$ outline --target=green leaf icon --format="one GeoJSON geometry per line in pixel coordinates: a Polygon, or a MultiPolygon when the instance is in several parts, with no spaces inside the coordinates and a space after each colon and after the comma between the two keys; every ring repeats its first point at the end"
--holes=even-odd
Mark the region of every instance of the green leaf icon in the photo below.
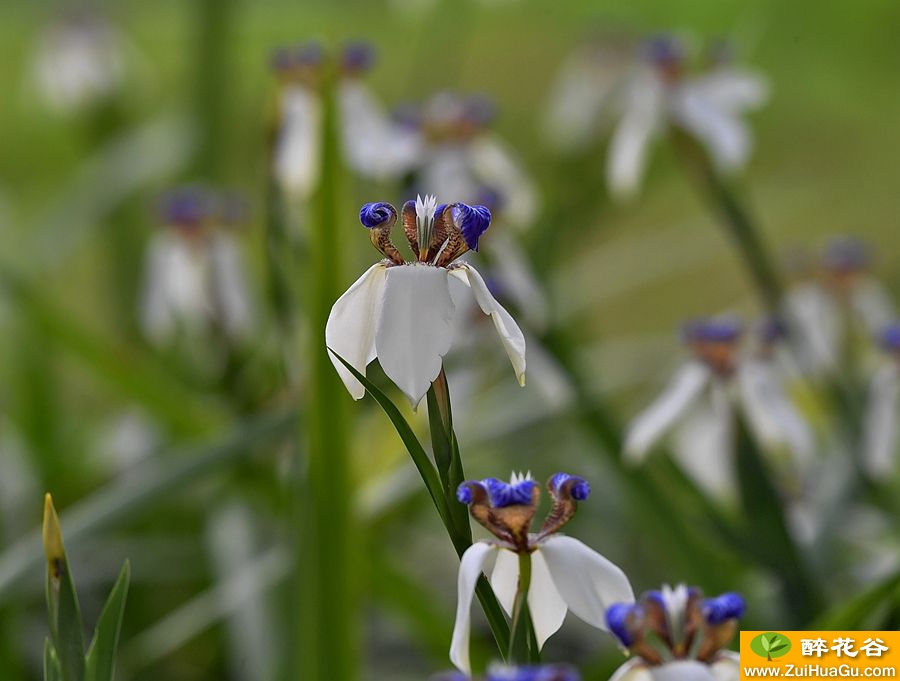
{"type": "Polygon", "coordinates": [[[750,645],[751,650],[756,654],[768,660],[785,655],[791,648],[791,642],[785,635],[775,632],[765,632],[754,637],[750,645]]]}

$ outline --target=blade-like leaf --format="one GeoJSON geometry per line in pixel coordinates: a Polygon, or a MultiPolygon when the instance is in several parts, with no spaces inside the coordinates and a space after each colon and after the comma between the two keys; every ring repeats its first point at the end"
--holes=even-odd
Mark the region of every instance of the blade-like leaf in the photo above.
{"type": "Polygon", "coordinates": [[[809,628],[813,630],[844,630],[848,631],[887,628],[885,624],[892,600],[896,603],[900,602],[900,570],[859,594],[835,606],[816,620],[809,628]],[[873,621],[873,615],[877,617],[878,610],[882,610],[881,621],[873,621]]]}
{"type": "Polygon", "coordinates": [[[442,520],[448,529],[452,529],[448,508],[442,486],[437,474],[435,468],[411,427],[395,404],[370,381],[339,355],[329,348],[330,352],[343,364],[366,389],[378,403],[391,421],[416,466],[442,520]]]}
{"type": "MultiPolygon", "coordinates": [[[[296,409],[285,412],[270,413],[240,424],[216,441],[191,447],[185,447],[163,454],[122,482],[114,482],[69,509],[65,515],[68,539],[77,542],[102,530],[120,525],[137,515],[166,501],[179,490],[203,477],[222,470],[252,455],[258,446],[294,432],[297,425],[296,409]]],[[[41,557],[40,534],[36,532],[18,541],[0,555],[0,598],[6,595],[31,573],[40,569],[41,557]]]]}
{"type": "Polygon", "coordinates": [[[763,636],[760,641],[761,645],[764,650],[768,652],[770,649],[770,642],[763,636]]]}
{"type": "Polygon", "coordinates": [[[62,676],[58,657],[50,639],[45,639],[44,654],[44,681],[62,681],[62,676]]]}
{"type": "Polygon", "coordinates": [[[87,655],[85,681],[113,681],[114,676],[116,656],[122,619],[124,612],[126,599],[130,581],[130,563],[126,561],[102,611],[96,627],[94,637],[87,655]]]}
{"type": "Polygon", "coordinates": [[[768,652],[773,653],[783,649],[787,647],[787,643],[782,643],[778,645],[770,648],[768,652]]]}
{"type": "MultiPolygon", "coordinates": [[[[391,421],[407,448],[431,496],[459,556],[471,545],[471,534],[466,537],[457,530],[452,518],[442,490],[441,484],[433,465],[409,425],[393,402],[370,381],[336,353],[329,349],[377,401],[391,421]]],[[[486,578],[482,575],[479,579],[476,588],[476,592],[502,655],[508,649],[509,635],[509,627],[505,616],[486,578]]]]}
{"type": "Polygon", "coordinates": [[[50,494],[45,497],[44,520],[42,534],[47,563],[46,591],[52,641],[59,660],[61,675],[64,681],[84,681],[84,641],[82,620],[76,590],[65,550],[59,521],[50,494]]]}

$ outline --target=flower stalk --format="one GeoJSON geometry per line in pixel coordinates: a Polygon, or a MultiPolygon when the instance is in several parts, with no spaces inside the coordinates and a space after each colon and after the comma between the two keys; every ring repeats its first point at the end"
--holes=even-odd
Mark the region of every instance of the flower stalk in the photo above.
{"type": "Polygon", "coordinates": [[[356,648],[358,610],[355,592],[361,562],[353,558],[352,485],[347,438],[348,428],[341,383],[334,374],[322,339],[332,300],[339,294],[342,246],[341,230],[334,216],[339,215],[339,152],[337,140],[334,90],[335,74],[330,68],[322,83],[323,113],[321,179],[313,204],[313,216],[309,236],[310,265],[307,270],[309,333],[306,338],[305,356],[309,366],[309,388],[303,409],[305,431],[301,436],[301,450],[305,450],[306,475],[299,475],[298,502],[301,532],[297,542],[298,566],[297,612],[302,614],[293,677],[321,681],[348,681],[357,677],[356,648]]]}
{"type": "Polygon", "coordinates": [[[687,133],[677,128],[673,128],[671,135],[678,156],[696,188],[710,204],[738,250],[750,275],[761,302],[770,313],[777,313],[781,304],[783,288],[772,257],[756,225],[732,189],[713,165],[708,153],[687,133]]]}
{"type": "Polygon", "coordinates": [[[528,626],[528,615],[527,598],[531,584],[532,568],[531,554],[526,552],[518,554],[519,573],[516,594],[511,618],[509,647],[507,657],[507,663],[525,663],[529,647],[528,626]]]}

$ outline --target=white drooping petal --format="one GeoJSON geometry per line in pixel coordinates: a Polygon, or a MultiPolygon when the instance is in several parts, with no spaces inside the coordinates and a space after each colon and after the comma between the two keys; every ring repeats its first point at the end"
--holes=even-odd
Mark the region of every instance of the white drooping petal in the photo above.
{"type": "Polygon", "coordinates": [[[308,199],[318,184],[320,163],[322,111],[321,102],[317,94],[299,85],[292,85],[284,88],[281,94],[281,125],[274,153],[274,166],[273,171],[283,190],[292,196],[301,199],[308,199]]]}
{"type": "Polygon", "coordinates": [[[751,150],[750,128],[735,114],[718,107],[714,101],[704,96],[702,92],[696,90],[688,83],[677,89],[670,101],[671,112],[674,119],[679,125],[698,139],[706,146],[717,169],[727,171],[738,169],[746,163],[751,150]]]}
{"type": "Polygon", "coordinates": [[[674,432],[673,453],[679,464],[688,476],[695,481],[703,491],[724,503],[730,503],[736,494],[735,461],[733,424],[734,413],[726,386],[714,380],[710,385],[709,394],[703,399],[699,400],[674,432]]]}
{"type": "Polygon", "coordinates": [[[414,407],[418,404],[440,372],[443,358],[451,348],[453,340],[453,324],[455,308],[449,293],[448,273],[446,269],[422,264],[391,267],[387,269],[382,308],[376,324],[375,342],[378,359],[387,376],[404,392],[414,407]]]}
{"type": "MultiPolygon", "coordinates": [[[[375,340],[377,321],[380,315],[385,291],[387,267],[380,262],[368,269],[334,304],[326,324],[325,335],[326,347],[344,359],[359,372],[365,375],[367,365],[376,357],[375,340]]],[[[331,360],[341,379],[354,399],[361,399],[366,392],[363,386],[336,357],[329,353],[331,360]]]]}
{"type": "Polygon", "coordinates": [[[817,284],[803,284],[791,288],[785,296],[784,306],[791,328],[796,330],[796,341],[798,345],[799,359],[803,369],[813,375],[827,374],[835,369],[839,364],[842,332],[840,316],[833,302],[817,284]]]}
{"type": "Polygon", "coordinates": [[[482,184],[498,193],[502,201],[502,214],[504,221],[514,227],[521,228],[531,225],[536,218],[540,207],[538,191],[534,184],[524,171],[520,162],[501,140],[492,135],[483,134],[469,145],[469,157],[471,166],[476,173],[482,184]]]}
{"type": "Polygon", "coordinates": [[[490,554],[499,549],[482,541],[474,544],[463,554],[460,565],[458,579],[458,597],[456,617],[450,651],[450,660],[459,670],[466,674],[471,674],[471,667],[469,655],[469,649],[471,618],[471,606],[477,582],[482,572],[484,565],[490,554]]]}
{"type": "Polygon", "coordinates": [[[638,657],[634,657],[618,667],[608,681],[653,681],[653,677],[650,673],[648,668],[642,659],[638,657]]]}
{"type": "Polygon", "coordinates": [[[181,325],[196,327],[206,323],[212,310],[209,297],[208,260],[206,249],[192,245],[178,235],[168,232],[161,232],[154,237],[149,249],[143,289],[140,316],[142,330],[151,341],[161,343],[169,341],[181,325]]]}
{"type": "Polygon", "coordinates": [[[721,110],[733,114],[738,114],[761,107],[769,97],[769,87],[765,78],[758,74],[748,71],[731,67],[721,67],[691,80],[691,87],[721,110]]]}
{"type": "Polygon", "coordinates": [[[515,305],[532,329],[543,330],[549,322],[550,313],[547,298],[520,243],[502,230],[493,234],[487,244],[492,262],[492,273],[499,282],[504,293],[515,305]]]}
{"type": "Polygon", "coordinates": [[[741,400],[750,428],[765,446],[771,448],[786,446],[791,450],[801,471],[809,464],[814,456],[814,441],[812,432],[809,426],[790,401],[774,370],[773,366],[766,362],[755,360],[746,360],[741,364],[736,377],[741,400]]]}
{"type": "Polygon", "coordinates": [[[231,236],[217,232],[212,238],[210,244],[210,259],[212,270],[214,304],[219,321],[228,335],[233,339],[239,339],[246,336],[253,322],[253,314],[248,285],[240,252],[231,236]]]}
{"type": "Polygon", "coordinates": [[[717,681],[710,666],[700,662],[692,660],[678,660],[658,666],[650,667],[649,671],[652,677],[653,681],[717,681]]]}
{"type": "Polygon", "coordinates": [[[561,598],[573,613],[585,622],[603,630],[608,630],[605,614],[608,608],[615,603],[634,603],[634,595],[629,580],[620,568],[576,539],[560,535],[553,535],[542,542],[539,550],[545,561],[553,582],[561,598]]]}
{"type": "Polygon", "coordinates": [[[507,550],[500,550],[491,573],[490,582],[497,599],[508,615],[512,614],[518,583],[519,572],[518,557],[514,552],[507,550]]]}
{"type": "Polygon", "coordinates": [[[532,553],[532,571],[531,582],[528,595],[528,603],[539,651],[542,647],[544,642],[562,626],[568,609],[566,604],[555,585],[542,552],[539,550],[532,553]]]}
{"type": "Polygon", "coordinates": [[[474,267],[466,263],[458,263],[450,272],[451,276],[456,277],[469,285],[477,303],[483,312],[491,317],[497,332],[513,366],[519,383],[524,386],[525,382],[526,359],[525,355],[526,349],[524,335],[513,318],[493,296],[481,276],[474,267]]]}
{"type": "Polygon", "coordinates": [[[900,369],[893,363],[879,370],[873,378],[870,386],[864,425],[864,441],[863,458],[866,469],[873,476],[882,476],[891,472],[894,466],[898,435],[897,428],[897,421],[900,416],[900,369]]]}
{"type": "Polygon", "coordinates": [[[881,333],[885,327],[896,319],[896,313],[890,295],[880,283],[871,278],[865,278],[857,283],[852,294],[852,304],[855,311],[863,323],[868,333],[874,335],[881,333]]]}
{"type": "Polygon", "coordinates": [[[725,650],[718,653],[710,666],[711,671],[715,681],[739,681],[740,677],[740,661],[739,654],[732,651],[725,650]]]}
{"type": "Polygon", "coordinates": [[[656,77],[650,74],[637,75],[625,95],[625,105],[622,117],[612,136],[607,161],[607,180],[611,193],[621,199],[632,198],[638,190],[644,170],[650,143],[661,131],[663,120],[663,105],[664,99],[663,86],[656,77]]]}
{"type": "Polygon", "coordinates": [[[626,458],[634,463],[642,460],[649,451],[685,414],[696,401],[710,381],[711,372],[703,363],[692,361],[682,366],[674,375],[665,391],[642,413],[632,423],[626,436],[624,448],[626,458]]]}
{"type": "Polygon", "coordinates": [[[592,51],[581,51],[571,57],[563,64],[550,95],[542,126],[545,136],[552,145],[564,151],[575,152],[592,141],[604,121],[604,107],[608,108],[612,96],[623,77],[623,59],[612,51],[596,54],[592,51]]]}

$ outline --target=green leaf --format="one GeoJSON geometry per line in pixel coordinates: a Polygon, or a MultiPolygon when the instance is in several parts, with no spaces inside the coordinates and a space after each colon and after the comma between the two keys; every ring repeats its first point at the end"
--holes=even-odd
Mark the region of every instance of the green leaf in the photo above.
{"type": "Polygon", "coordinates": [[[770,648],[768,652],[773,653],[783,649],[787,647],[787,643],[783,643],[781,644],[770,648]]]}
{"type": "Polygon", "coordinates": [[[891,600],[900,601],[900,570],[859,594],[835,606],[815,620],[809,629],[825,631],[834,630],[857,631],[867,629],[875,630],[883,627],[889,607],[883,610],[880,621],[873,621],[873,613],[877,613],[884,605],[889,604],[891,600]]]}
{"type": "MultiPolygon", "coordinates": [[[[471,544],[471,534],[466,537],[457,530],[442,490],[441,484],[433,465],[409,425],[393,402],[370,381],[339,355],[328,349],[334,355],[377,401],[391,421],[416,465],[457,552],[460,557],[471,544]]],[[[482,574],[476,586],[476,593],[490,626],[502,656],[508,648],[509,636],[509,627],[505,616],[486,578],[482,574]]]]}
{"type": "Polygon", "coordinates": [[[83,681],[85,664],[83,628],[81,615],[75,587],[64,546],[60,525],[51,497],[48,493],[45,497],[44,518],[42,533],[47,563],[46,592],[52,642],[58,657],[61,674],[63,681],[83,681]]]}
{"type": "Polygon", "coordinates": [[[44,681],[63,681],[58,657],[50,639],[45,639],[44,654],[44,681]]]}
{"type": "Polygon", "coordinates": [[[130,563],[126,561],[116,582],[104,606],[97,624],[93,640],[87,654],[85,681],[113,681],[115,669],[116,655],[127,593],[130,581],[130,563]]]}
{"type": "Polygon", "coordinates": [[[441,483],[430,459],[410,426],[394,403],[370,381],[339,355],[329,348],[330,352],[341,362],[366,389],[378,403],[391,421],[412,459],[426,487],[441,518],[448,530],[452,531],[453,526],[450,519],[449,510],[441,483]]]}
{"type": "Polygon", "coordinates": [[[760,641],[761,646],[762,646],[765,651],[769,652],[771,643],[763,636],[760,641]]]}
{"type": "Polygon", "coordinates": [[[755,552],[756,558],[781,579],[782,594],[795,625],[805,625],[819,608],[820,597],[814,579],[789,531],[781,497],[773,481],[765,458],[742,415],[738,412],[735,416],[737,436],[737,471],[742,505],[746,521],[743,528],[747,538],[747,547],[755,552]]]}
{"type": "MultiPolygon", "coordinates": [[[[139,514],[167,502],[175,493],[200,479],[217,472],[226,470],[228,466],[247,458],[261,445],[294,432],[297,424],[296,409],[266,414],[240,424],[217,441],[191,447],[181,447],[167,453],[163,453],[124,481],[111,483],[69,509],[65,515],[67,535],[71,541],[79,541],[106,529],[119,526],[139,514]]],[[[34,532],[15,543],[0,555],[0,600],[36,570],[40,570],[42,559],[40,532],[34,532]]]]}

